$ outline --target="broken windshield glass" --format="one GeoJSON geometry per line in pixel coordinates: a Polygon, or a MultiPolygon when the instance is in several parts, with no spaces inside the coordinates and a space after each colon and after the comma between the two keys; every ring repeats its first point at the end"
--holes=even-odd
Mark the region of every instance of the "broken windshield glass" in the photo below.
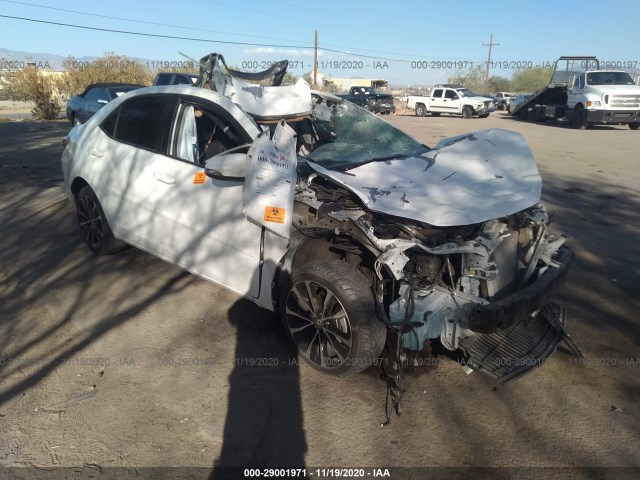
{"type": "Polygon", "coordinates": [[[305,157],[328,169],[348,169],[356,165],[360,165],[374,161],[381,161],[393,158],[401,158],[420,155],[429,149],[403,132],[362,108],[348,101],[343,101],[334,106],[330,120],[326,121],[315,118],[314,123],[315,130],[320,137],[320,146],[305,157]]]}

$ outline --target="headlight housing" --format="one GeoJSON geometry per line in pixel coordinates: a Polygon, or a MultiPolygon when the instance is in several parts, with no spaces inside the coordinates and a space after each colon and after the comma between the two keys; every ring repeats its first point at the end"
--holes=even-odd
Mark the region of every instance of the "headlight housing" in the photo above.
{"type": "Polygon", "coordinates": [[[591,100],[587,100],[585,103],[586,107],[589,108],[597,108],[602,106],[602,105],[601,101],[597,100],[593,101],[591,100]]]}

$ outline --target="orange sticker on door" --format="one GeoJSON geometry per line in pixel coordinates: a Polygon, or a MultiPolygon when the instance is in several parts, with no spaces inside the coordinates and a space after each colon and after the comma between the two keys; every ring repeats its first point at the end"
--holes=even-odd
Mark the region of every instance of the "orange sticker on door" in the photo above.
{"type": "Polygon", "coordinates": [[[264,221],[274,223],[284,224],[285,214],[286,209],[278,207],[266,206],[264,214],[264,221]]]}
{"type": "Polygon", "coordinates": [[[206,180],[206,175],[204,172],[200,171],[201,172],[196,172],[193,180],[193,184],[204,184],[206,180]]]}

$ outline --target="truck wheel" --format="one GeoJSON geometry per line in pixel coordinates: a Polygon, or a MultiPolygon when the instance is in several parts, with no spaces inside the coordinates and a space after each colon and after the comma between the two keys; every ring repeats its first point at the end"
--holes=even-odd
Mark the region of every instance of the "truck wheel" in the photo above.
{"type": "Polygon", "coordinates": [[[431,116],[438,117],[436,116],[440,116],[441,112],[431,112],[431,116]]]}
{"type": "Polygon", "coordinates": [[[491,113],[486,113],[478,116],[480,117],[478,118],[487,118],[490,114],[491,113]]]}
{"type": "Polygon", "coordinates": [[[286,331],[297,347],[301,357],[313,367],[325,373],[343,377],[357,373],[376,363],[386,340],[386,326],[377,317],[373,295],[369,281],[355,266],[345,262],[334,260],[309,263],[293,271],[290,278],[282,288],[281,307],[282,320],[286,331]]]}
{"type": "Polygon", "coordinates": [[[586,113],[582,105],[577,105],[573,110],[570,122],[572,127],[576,129],[585,129],[587,126],[586,117],[586,113]]]}
{"type": "Polygon", "coordinates": [[[465,106],[462,111],[462,117],[466,119],[471,119],[473,116],[473,109],[469,106],[465,106]]]}
{"type": "Polygon", "coordinates": [[[629,123],[629,128],[633,130],[638,130],[640,127],[640,123],[629,123]]]}
{"type": "Polygon", "coordinates": [[[422,104],[417,104],[415,107],[415,115],[421,117],[426,115],[426,109],[424,105],[422,104]]]}

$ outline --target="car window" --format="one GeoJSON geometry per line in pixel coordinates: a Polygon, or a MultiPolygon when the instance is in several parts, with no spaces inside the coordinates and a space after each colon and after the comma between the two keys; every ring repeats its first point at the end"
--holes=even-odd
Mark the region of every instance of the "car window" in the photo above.
{"type": "Polygon", "coordinates": [[[455,91],[451,90],[446,90],[445,93],[445,98],[455,100],[459,98],[457,93],[455,91]]]}
{"type": "Polygon", "coordinates": [[[432,95],[433,98],[441,98],[443,90],[441,89],[435,89],[432,95]]]}
{"type": "Polygon", "coordinates": [[[109,98],[106,92],[103,88],[99,88],[96,87],[92,88],[86,93],[84,97],[88,100],[95,101],[102,100],[109,101],[109,98]]]}
{"type": "Polygon", "coordinates": [[[162,119],[170,98],[164,96],[141,96],[126,101],[100,125],[104,132],[119,141],[143,148],[159,152],[163,127],[162,119]]]}
{"type": "Polygon", "coordinates": [[[176,142],[176,156],[180,159],[203,165],[209,158],[246,144],[243,137],[235,126],[227,121],[212,108],[192,103],[185,103],[180,111],[176,142]]]}
{"type": "Polygon", "coordinates": [[[158,75],[155,82],[154,81],[154,85],[158,86],[165,85],[169,85],[171,81],[171,75],[162,74],[158,74],[158,75]]]}

